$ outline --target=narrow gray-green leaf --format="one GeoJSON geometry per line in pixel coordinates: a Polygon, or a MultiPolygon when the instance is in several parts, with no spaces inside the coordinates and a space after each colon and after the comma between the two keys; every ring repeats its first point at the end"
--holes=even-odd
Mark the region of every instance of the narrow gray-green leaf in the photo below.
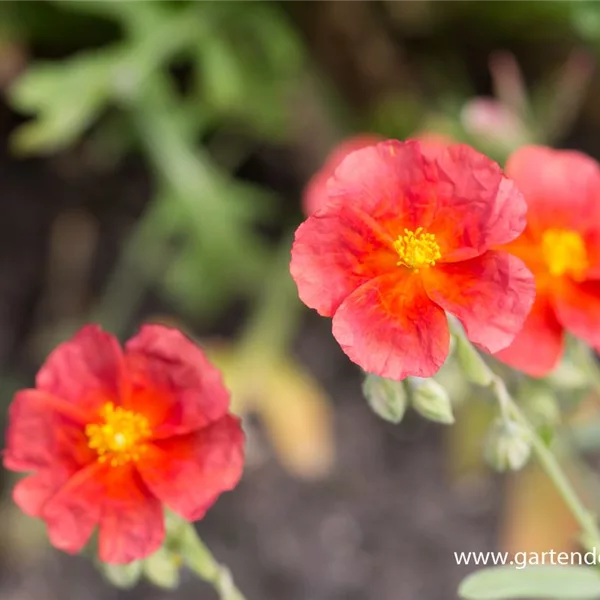
{"type": "Polygon", "coordinates": [[[483,569],[468,576],[461,582],[458,592],[460,597],[465,600],[507,600],[516,599],[525,600],[529,599],[552,600],[600,600],[600,573],[591,567],[574,566],[544,565],[542,566],[527,566],[522,569],[511,566],[495,567],[483,569]]]}

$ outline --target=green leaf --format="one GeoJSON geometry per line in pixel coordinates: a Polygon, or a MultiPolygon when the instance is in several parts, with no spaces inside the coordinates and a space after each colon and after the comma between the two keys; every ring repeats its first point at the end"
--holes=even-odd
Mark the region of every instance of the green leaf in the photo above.
{"type": "Polygon", "coordinates": [[[594,600],[600,598],[600,573],[593,568],[578,566],[545,565],[543,566],[528,566],[522,569],[509,566],[482,569],[466,577],[460,584],[458,594],[463,600],[508,600],[512,599],[575,600],[594,600]]]}

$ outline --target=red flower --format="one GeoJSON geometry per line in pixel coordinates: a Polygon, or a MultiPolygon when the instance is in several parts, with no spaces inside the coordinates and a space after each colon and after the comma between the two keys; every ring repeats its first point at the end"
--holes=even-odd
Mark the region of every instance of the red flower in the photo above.
{"type": "Polygon", "coordinates": [[[147,325],[127,343],[124,353],[114,337],[91,324],[54,350],[37,375],[36,388],[19,391],[10,408],[4,464],[9,470],[34,472],[16,485],[13,498],[25,513],[45,520],[52,545],[74,554],[84,547],[95,528],[99,525],[99,557],[104,562],[125,563],[147,556],[160,547],[164,537],[163,504],[189,521],[200,519],[223,491],[233,489],[241,475],[243,463],[243,435],[238,420],[228,413],[229,398],[218,371],[208,362],[202,351],[178,331],[157,325],[147,325]]]}
{"type": "Polygon", "coordinates": [[[507,163],[507,173],[513,178],[525,197],[528,207],[528,224],[522,235],[504,249],[520,256],[535,275],[537,290],[536,300],[522,331],[510,346],[497,355],[500,360],[533,376],[544,376],[556,366],[563,352],[563,333],[565,329],[600,351],[600,167],[595,160],[579,152],[554,150],[549,148],[528,146],[513,153],[507,163]]]}
{"type": "Polygon", "coordinates": [[[497,164],[465,145],[450,146],[435,157],[424,155],[419,141],[389,141],[348,154],[328,184],[329,203],[298,227],[292,251],[291,272],[303,302],[324,316],[333,316],[333,333],[347,355],[366,371],[397,380],[410,375],[424,377],[432,376],[446,360],[449,344],[449,331],[445,311],[452,313],[461,321],[470,340],[493,353],[508,345],[522,326],[534,297],[534,280],[519,258],[489,248],[516,238],[525,226],[526,203],[511,181],[504,177],[497,164]]]}

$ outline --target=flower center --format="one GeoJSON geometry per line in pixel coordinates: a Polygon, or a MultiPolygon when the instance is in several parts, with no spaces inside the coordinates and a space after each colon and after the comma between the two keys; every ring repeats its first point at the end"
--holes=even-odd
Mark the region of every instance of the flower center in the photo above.
{"type": "Polygon", "coordinates": [[[585,244],[583,240],[579,234],[573,231],[557,229],[550,229],[544,232],[542,240],[542,248],[544,259],[551,275],[556,276],[567,274],[571,276],[575,279],[582,279],[589,266],[585,244]]]}
{"type": "Polygon", "coordinates": [[[99,410],[104,422],[89,424],[85,427],[85,432],[88,438],[88,446],[98,452],[98,461],[103,462],[110,461],[111,466],[119,466],[131,461],[137,461],[145,447],[143,443],[151,434],[148,420],[143,415],[114,406],[113,402],[108,402],[99,410]]]}
{"type": "Polygon", "coordinates": [[[402,265],[418,271],[422,267],[434,266],[436,261],[441,258],[440,248],[436,240],[435,235],[423,232],[423,228],[419,227],[414,232],[405,228],[403,236],[398,236],[397,240],[393,244],[399,258],[397,265],[402,265]]]}

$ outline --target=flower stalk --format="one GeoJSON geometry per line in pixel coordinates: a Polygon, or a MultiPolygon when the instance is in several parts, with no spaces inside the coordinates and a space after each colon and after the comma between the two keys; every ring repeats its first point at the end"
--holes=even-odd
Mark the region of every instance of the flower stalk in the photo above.
{"type": "MultiPolygon", "coordinates": [[[[600,532],[595,515],[587,509],[574,487],[561,466],[556,456],[538,434],[535,428],[517,404],[501,378],[490,370],[490,382],[488,386],[498,401],[502,418],[507,421],[515,421],[528,431],[533,451],[545,473],[550,479],[582,530],[584,545],[589,549],[600,546],[600,532]]],[[[462,330],[453,323],[453,332],[455,336],[460,337],[463,343],[470,344],[462,330]]]]}
{"type": "Polygon", "coordinates": [[[220,600],[245,600],[245,597],[236,586],[228,568],[218,562],[207,547],[202,541],[191,523],[182,523],[182,528],[179,539],[179,552],[183,563],[199,577],[213,586],[219,596],[220,600]]]}

